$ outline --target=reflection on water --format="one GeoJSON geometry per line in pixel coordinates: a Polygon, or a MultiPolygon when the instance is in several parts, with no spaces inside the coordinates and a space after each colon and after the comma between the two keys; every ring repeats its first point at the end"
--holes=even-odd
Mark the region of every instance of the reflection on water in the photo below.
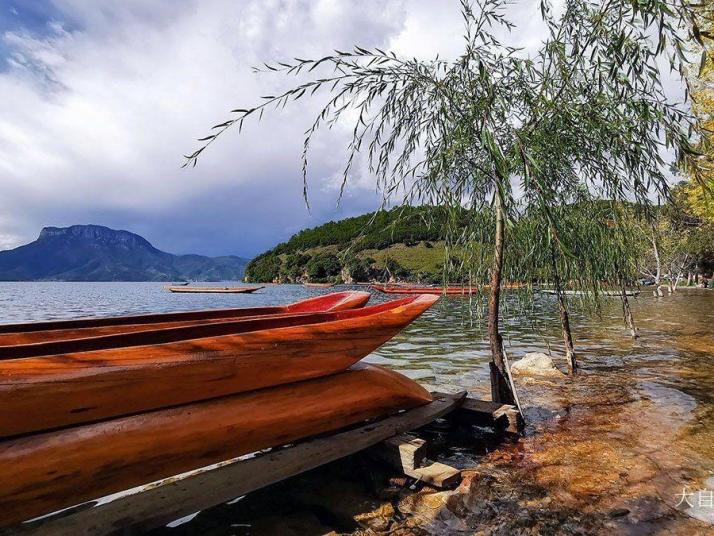
{"type": "MultiPolygon", "coordinates": [[[[395,514],[394,503],[367,501],[353,519],[390,518],[379,525],[412,533],[458,533],[482,530],[486,533],[567,534],[611,533],[636,534],[708,534],[711,526],[695,519],[714,519],[714,507],[677,505],[683,490],[693,494],[688,500],[700,500],[714,485],[714,337],[714,292],[685,290],[660,299],[644,295],[631,301],[641,337],[634,341],[623,323],[619,299],[607,299],[601,315],[574,313],[572,321],[581,372],[575,379],[552,380],[518,379],[518,386],[528,422],[527,437],[485,454],[484,448],[456,449],[446,453],[449,462],[472,469],[457,492],[402,494],[395,514]]],[[[173,295],[154,283],[0,283],[0,306],[3,322],[140,312],[232,307],[283,303],[331,291],[291,285],[271,286],[253,295],[173,295]]],[[[367,359],[394,368],[428,385],[452,389],[467,389],[481,396],[488,394],[488,347],[481,319],[469,309],[469,299],[442,299],[421,318],[367,359]]],[[[507,330],[507,350],[512,361],[531,351],[547,351],[550,346],[558,364],[565,368],[560,352],[561,339],[554,300],[548,296],[535,297],[534,316],[519,315],[511,294],[507,330]]],[[[214,533],[262,533],[213,526],[214,533]]],[[[376,294],[372,301],[384,301],[388,297],[376,294]]],[[[360,520],[358,527],[373,526],[360,520]]]]}

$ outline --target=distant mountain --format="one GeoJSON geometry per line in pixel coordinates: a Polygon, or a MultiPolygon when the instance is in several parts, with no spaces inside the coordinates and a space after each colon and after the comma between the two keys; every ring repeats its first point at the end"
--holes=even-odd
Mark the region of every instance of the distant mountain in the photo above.
{"type": "Polygon", "coordinates": [[[0,280],[7,281],[49,280],[56,281],[168,281],[185,279],[202,281],[241,280],[248,260],[235,256],[209,257],[198,255],[175,255],[158,250],[141,236],[124,230],[116,230],[96,225],[75,225],[67,228],[45,227],[34,242],[6,251],[0,251],[0,280]]]}

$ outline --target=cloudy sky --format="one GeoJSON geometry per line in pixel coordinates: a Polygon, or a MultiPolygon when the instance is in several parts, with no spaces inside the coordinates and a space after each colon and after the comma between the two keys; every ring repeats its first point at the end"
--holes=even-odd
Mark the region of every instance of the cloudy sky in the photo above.
{"type": "MultiPolygon", "coordinates": [[[[182,155],[192,151],[210,126],[226,119],[228,110],[253,104],[258,97],[287,87],[284,77],[253,74],[250,67],[266,60],[317,56],[332,49],[376,46],[419,57],[454,56],[460,51],[462,23],[457,0],[0,0],[0,250],[33,240],[42,226],[92,223],[139,232],[162,250],[179,253],[255,255],[302,228],[372,210],[380,205],[371,178],[358,170],[339,207],[336,203],[348,132],[338,128],[316,138],[310,161],[311,213],[303,203],[300,164],[302,133],[325,97],[286,110],[219,140],[194,169],[181,169],[182,155]]],[[[528,47],[536,46],[541,39],[536,0],[520,0],[511,7],[518,29],[513,42],[528,47]]]]}

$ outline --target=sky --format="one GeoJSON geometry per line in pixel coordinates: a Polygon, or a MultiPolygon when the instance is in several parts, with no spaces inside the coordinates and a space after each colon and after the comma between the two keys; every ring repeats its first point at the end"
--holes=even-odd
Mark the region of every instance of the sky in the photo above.
{"type": "MultiPolygon", "coordinates": [[[[159,248],[169,252],[252,257],[306,227],[371,211],[381,204],[372,178],[359,166],[338,206],[339,184],[350,134],[347,126],[339,126],[316,137],[310,157],[310,212],[302,199],[301,155],[303,135],[326,96],[266,116],[260,124],[250,123],[241,134],[229,132],[207,150],[196,168],[182,169],[183,155],[193,151],[211,126],[228,118],[228,110],[255,105],[260,96],[286,89],[290,81],[279,75],[253,73],[251,67],[264,61],[321,56],[334,49],[375,46],[418,58],[456,57],[462,48],[462,21],[457,0],[0,0],[0,250],[33,241],[42,227],[92,223],[139,233],[159,248]]],[[[529,48],[536,47],[542,38],[536,0],[519,0],[509,8],[518,27],[511,38],[515,44],[529,48]]]]}

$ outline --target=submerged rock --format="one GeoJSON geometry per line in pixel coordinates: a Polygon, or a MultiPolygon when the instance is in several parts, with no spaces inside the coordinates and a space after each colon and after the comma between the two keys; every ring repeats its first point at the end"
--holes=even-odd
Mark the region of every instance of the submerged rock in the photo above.
{"type": "Polygon", "coordinates": [[[526,353],[523,358],[511,364],[511,373],[515,375],[526,376],[536,376],[563,377],[564,375],[561,371],[556,368],[551,357],[549,355],[539,352],[526,353]]]}

